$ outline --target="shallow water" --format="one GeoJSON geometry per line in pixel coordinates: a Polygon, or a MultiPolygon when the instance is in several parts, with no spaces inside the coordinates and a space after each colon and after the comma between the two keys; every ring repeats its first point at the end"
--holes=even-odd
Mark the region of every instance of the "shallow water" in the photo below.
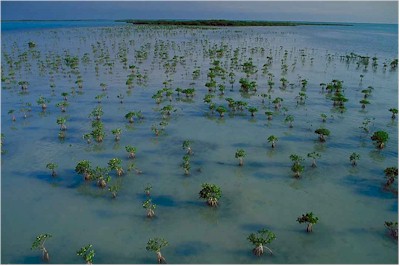
{"type": "MultiPolygon", "coordinates": [[[[271,264],[312,263],[381,264],[398,262],[398,246],[385,229],[384,222],[398,220],[398,196],[383,189],[385,168],[398,165],[398,120],[391,120],[388,109],[398,105],[398,71],[382,67],[397,57],[397,25],[361,25],[351,27],[274,27],[202,29],[119,26],[7,31],[2,33],[2,69],[4,77],[15,71],[15,81],[29,80],[29,95],[19,95],[19,85],[2,83],[2,132],[5,136],[2,159],[2,263],[40,263],[40,252],[29,250],[37,234],[48,232],[54,236],[46,242],[53,263],[83,263],[75,251],[91,242],[97,252],[93,263],[156,263],[156,256],[145,249],[148,238],[164,237],[170,244],[161,251],[169,263],[254,263],[271,264]],[[259,109],[253,119],[247,111],[236,115],[226,114],[224,119],[210,113],[203,99],[208,89],[204,86],[211,61],[208,50],[223,45],[227,48],[220,61],[229,68],[234,50],[239,47],[239,65],[251,56],[257,68],[258,95],[243,99],[259,109]],[[143,175],[128,172],[121,178],[112,173],[112,181],[122,184],[117,199],[111,199],[110,193],[84,181],[74,170],[78,160],[90,160],[94,166],[106,166],[109,158],[122,158],[124,170],[133,160],[143,175]],[[178,110],[173,113],[163,135],[156,137],[150,129],[162,119],[157,109],[168,104],[168,99],[158,106],[151,97],[168,79],[172,79],[171,89],[194,87],[197,92],[192,102],[178,100],[175,91],[171,104],[178,110]],[[106,133],[103,143],[87,144],[81,136],[91,130],[90,113],[98,104],[94,97],[101,93],[101,82],[108,84],[107,95],[101,102],[106,133]],[[262,105],[260,93],[267,93],[267,79],[261,69],[270,54],[274,59],[269,71],[274,74],[273,98],[282,96],[284,110],[276,111],[272,121],[266,120],[265,110],[275,108],[267,101],[262,105]],[[269,246],[275,254],[256,258],[251,251],[252,247],[246,238],[251,233],[265,227],[278,236],[269,246]],[[342,114],[333,110],[331,101],[321,92],[320,83],[329,83],[334,79],[344,80],[347,110],[342,114]],[[81,91],[75,84],[76,77],[64,64],[51,74],[50,63],[68,54],[82,58],[87,52],[90,63],[79,62],[79,70],[84,83],[81,91]],[[198,196],[203,182],[215,183],[223,190],[218,209],[209,208],[198,196]],[[130,69],[124,69],[118,54],[126,53],[129,65],[135,65],[141,74],[148,72],[148,84],[135,83],[134,88],[129,90],[125,84],[130,69]],[[77,93],[68,97],[66,138],[61,142],[57,136],[59,129],[55,119],[62,114],[56,104],[62,100],[61,92],[77,93]],[[357,68],[355,61],[348,64],[339,58],[352,52],[378,58],[378,67],[357,68]],[[142,203],[146,198],[143,191],[147,184],[153,185],[152,198],[157,207],[155,219],[147,219],[142,203]],[[191,176],[185,176],[180,165],[184,153],[181,142],[186,139],[192,140],[191,176]],[[163,48],[171,58],[175,55],[185,57],[185,64],[178,63],[175,71],[167,77],[164,71],[165,60],[159,54],[163,48]],[[311,211],[320,218],[312,234],[306,234],[305,225],[296,223],[297,217],[311,211]],[[305,168],[301,179],[293,178],[289,156],[295,153],[303,156],[305,168]],[[369,137],[376,130],[388,131],[390,138],[383,150],[377,151],[369,137]],[[289,69],[285,76],[293,86],[280,90],[281,62],[286,49],[289,69]],[[296,105],[296,97],[300,90],[299,79],[308,79],[306,105],[296,105]],[[140,110],[146,119],[130,126],[124,117],[127,112],[140,110]],[[332,132],[325,143],[320,143],[314,130],[323,125],[332,132]],[[361,110],[362,88],[375,87],[365,110],[361,110]],[[51,100],[44,116],[36,102],[41,94],[51,100]],[[237,148],[245,149],[244,167],[239,167],[234,155],[237,148]],[[368,136],[359,128],[365,118],[374,119],[368,136]],[[314,169],[306,153],[319,151],[318,167],[314,169]],[[354,151],[360,154],[359,166],[351,167],[348,156],[354,151]],[[128,159],[126,144],[138,147],[136,160],[128,159]],[[56,161],[58,177],[53,179],[45,165],[56,161]],[[135,59],[135,52],[141,49],[148,51],[148,57],[141,63],[135,59]],[[28,101],[33,109],[25,120],[19,109],[28,101]],[[121,140],[116,144],[110,129],[122,128],[121,140]],[[270,134],[279,138],[274,151],[266,140],[270,134]],[[284,122],[287,113],[295,117],[293,129],[284,122]],[[199,79],[193,81],[192,73],[197,65],[202,70],[199,79]],[[104,59],[98,62],[99,70],[97,76],[94,64],[101,53],[104,59]],[[6,112],[16,109],[16,122],[6,112]],[[6,63],[5,53],[14,61],[13,67],[6,63]],[[328,114],[328,122],[322,123],[320,113],[328,114]],[[50,86],[52,76],[56,85],[53,96],[50,86]],[[34,49],[27,48],[29,40],[37,43],[34,49]],[[122,92],[125,101],[120,105],[117,96],[122,92]],[[25,51],[28,59],[16,63],[25,51]],[[111,72],[105,62],[113,63],[111,72]],[[365,76],[360,84],[360,74],[365,76]]],[[[227,78],[225,96],[212,99],[216,104],[227,106],[225,97],[241,99],[238,80],[246,74],[235,69],[236,77],[232,92],[227,78]]]]}

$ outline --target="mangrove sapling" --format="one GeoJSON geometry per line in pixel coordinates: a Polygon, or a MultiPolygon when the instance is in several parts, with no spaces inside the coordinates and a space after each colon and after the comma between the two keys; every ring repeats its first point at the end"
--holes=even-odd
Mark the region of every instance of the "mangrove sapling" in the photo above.
{"type": "Polygon", "coordinates": [[[92,244],[88,244],[77,251],[77,256],[78,256],[82,257],[86,264],[93,264],[93,260],[95,255],[95,252],[93,248],[92,244]]]}
{"type": "Polygon", "coordinates": [[[136,112],[131,112],[133,111],[129,112],[125,115],[126,120],[127,118],[130,124],[131,122],[131,124],[135,122],[134,121],[133,119],[135,115],[136,117],[136,112]]]}
{"type": "Polygon", "coordinates": [[[221,193],[221,189],[217,186],[213,184],[205,183],[203,185],[202,183],[202,188],[200,192],[199,193],[199,197],[203,199],[207,200],[207,204],[212,207],[216,207],[218,205],[218,201],[222,195],[221,193]]]}
{"type": "Polygon", "coordinates": [[[134,159],[136,156],[137,148],[133,146],[130,145],[126,145],[128,146],[125,146],[126,151],[129,153],[129,158],[134,159]]]}
{"type": "Polygon", "coordinates": [[[188,155],[192,155],[193,152],[192,151],[191,144],[192,142],[188,140],[184,140],[182,146],[182,148],[186,150],[188,155]]]}
{"type": "Polygon", "coordinates": [[[190,167],[191,169],[190,162],[190,156],[187,154],[183,156],[181,167],[184,169],[185,175],[189,175],[190,173],[190,167]]]}
{"type": "Polygon", "coordinates": [[[320,115],[322,119],[323,124],[324,122],[325,124],[327,117],[327,115],[323,113],[320,115]]]}
{"type": "Polygon", "coordinates": [[[284,121],[285,123],[289,123],[289,128],[293,128],[293,123],[294,119],[293,115],[287,115],[284,121]]]}
{"type": "Polygon", "coordinates": [[[386,142],[388,141],[389,137],[388,133],[384,131],[375,131],[371,137],[371,140],[375,141],[376,147],[379,149],[383,149],[386,142]]]}
{"type": "Polygon", "coordinates": [[[224,106],[218,106],[216,109],[217,112],[219,113],[220,117],[224,117],[224,113],[228,111],[227,110],[224,106]]]}
{"type": "Polygon", "coordinates": [[[318,217],[314,216],[314,215],[311,211],[310,213],[302,214],[302,216],[297,218],[297,220],[300,224],[303,223],[307,223],[306,233],[307,232],[312,232],[313,228],[312,227],[314,223],[315,225],[318,221],[318,217]]]}
{"type": "Polygon", "coordinates": [[[97,166],[95,167],[97,168],[93,169],[92,174],[93,179],[97,180],[97,185],[101,188],[105,188],[110,180],[111,178],[109,175],[109,169],[106,167],[101,167],[97,166]]]}
{"type": "Polygon", "coordinates": [[[122,161],[122,160],[118,158],[114,158],[109,160],[108,165],[111,170],[116,170],[118,176],[120,176],[124,174],[124,171],[121,165],[122,161]]]}
{"type": "Polygon", "coordinates": [[[41,95],[37,101],[38,105],[40,105],[41,106],[43,111],[45,111],[47,107],[46,103],[48,103],[51,101],[42,96],[41,95]]]}
{"type": "Polygon", "coordinates": [[[156,238],[152,239],[149,239],[146,248],[147,251],[151,251],[155,252],[157,256],[157,260],[159,264],[165,264],[166,262],[165,258],[163,257],[161,253],[161,249],[167,246],[168,246],[168,242],[165,239],[161,238],[156,238]]]}
{"type": "Polygon", "coordinates": [[[69,94],[68,92],[63,92],[62,91],[61,96],[63,96],[64,101],[67,101],[69,99],[67,98],[69,94]]]}
{"type": "Polygon", "coordinates": [[[293,164],[291,168],[291,170],[295,173],[295,177],[298,178],[299,178],[304,169],[304,166],[300,163],[305,160],[300,156],[295,154],[291,154],[290,157],[291,161],[292,159],[293,164]]]}
{"type": "Polygon", "coordinates": [[[312,164],[311,166],[315,168],[316,166],[317,168],[316,159],[317,159],[321,157],[322,156],[318,153],[314,151],[314,152],[309,153],[308,152],[307,157],[312,158],[313,162],[312,160],[312,164]]]}
{"type": "Polygon", "coordinates": [[[267,138],[267,139],[270,144],[271,142],[271,147],[274,148],[275,148],[275,145],[278,140],[278,138],[276,136],[272,135],[267,138]]]}
{"type": "Polygon", "coordinates": [[[52,236],[53,235],[45,233],[47,234],[41,234],[38,236],[36,238],[32,245],[31,250],[40,249],[38,250],[42,251],[42,258],[45,262],[49,262],[49,254],[47,250],[44,245],[46,240],[52,237],[52,236]]]}
{"type": "Polygon", "coordinates": [[[145,201],[144,201],[142,206],[147,210],[147,217],[150,218],[154,217],[155,216],[155,212],[154,210],[156,209],[156,205],[152,203],[152,201],[150,198],[145,201]]]}
{"type": "Polygon", "coordinates": [[[398,222],[391,222],[385,221],[385,227],[389,230],[390,234],[393,238],[398,239],[398,222]]]}
{"type": "Polygon", "coordinates": [[[13,122],[16,121],[16,118],[14,114],[15,110],[12,109],[8,111],[8,114],[10,114],[13,122]]]}
{"type": "Polygon", "coordinates": [[[320,128],[314,131],[316,132],[314,133],[319,134],[319,138],[320,142],[325,142],[326,140],[326,136],[329,136],[330,135],[330,131],[328,129],[324,128],[320,128]]]}
{"type": "Polygon", "coordinates": [[[384,171],[385,175],[387,182],[386,180],[385,188],[390,188],[395,181],[398,177],[398,168],[396,167],[387,167],[384,171]]]}
{"type": "Polygon", "coordinates": [[[112,133],[115,137],[115,141],[119,141],[120,140],[120,136],[122,131],[120,128],[116,128],[118,129],[114,129],[111,131],[112,133]]]}
{"type": "Polygon", "coordinates": [[[367,100],[365,99],[361,99],[363,100],[360,100],[360,102],[362,105],[362,109],[365,109],[366,105],[371,103],[367,100]]]}
{"type": "Polygon", "coordinates": [[[150,184],[146,186],[144,190],[146,196],[149,197],[150,197],[150,193],[152,189],[152,187],[150,184]]]}
{"type": "Polygon", "coordinates": [[[94,119],[99,121],[101,118],[101,117],[104,113],[101,106],[96,107],[94,108],[89,116],[90,117],[94,117],[94,119]]]}
{"type": "Polygon", "coordinates": [[[67,129],[66,124],[65,126],[67,120],[66,117],[58,117],[57,120],[57,124],[60,125],[60,129],[61,131],[65,131],[67,129]]]}
{"type": "Polygon", "coordinates": [[[250,106],[247,108],[249,112],[250,112],[252,117],[254,117],[254,113],[258,112],[258,108],[250,106]]]}
{"type": "Polygon", "coordinates": [[[90,163],[91,165],[90,161],[86,160],[79,161],[76,167],[75,170],[78,174],[82,174],[84,178],[84,180],[90,180],[92,177],[92,171],[93,173],[90,163]]]}
{"type": "Polygon", "coordinates": [[[113,185],[111,186],[107,189],[111,192],[112,198],[116,198],[117,196],[118,190],[119,192],[120,186],[118,185],[113,185]]]}
{"type": "Polygon", "coordinates": [[[56,106],[60,108],[61,112],[66,112],[66,109],[69,105],[70,104],[66,101],[62,101],[62,102],[56,104],[56,106]]]}
{"type": "Polygon", "coordinates": [[[389,110],[392,114],[391,118],[394,119],[396,118],[396,114],[398,114],[398,109],[394,108],[390,108],[389,110]]]}
{"type": "Polygon", "coordinates": [[[267,115],[267,119],[270,120],[274,119],[273,118],[273,112],[269,111],[266,111],[265,114],[267,115]]]}
{"type": "Polygon", "coordinates": [[[245,151],[242,149],[237,149],[236,153],[235,154],[235,158],[238,159],[239,159],[239,166],[243,166],[244,162],[244,158],[246,155],[245,151]]]}
{"type": "Polygon", "coordinates": [[[264,247],[265,248],[271,253],[269,254],[273,254],[272,250],[268,247],[265,245],[271,243],[276,237],[274,233],[266,229],[262,229],[257,231],[257,233],[251,233],[247,238],[254,246],[253,251],[254,255],[259,256],[263,255],[264,251],[264,247]]]}
{"type": "Polygon", "coordinates": [[[360,159],[360,155],[357,153],[353,152],[350,156],[349,159],[353,167],[357,165],[357,161],[360,159]]]}
{"type": "Polygon", "coordinates": [[[57,176],[55,169],[59,166],[55,163],[48,163],[46,166],[46,168],[52,171],[52,176],[55,177],[57,176]]]}
{"type": "Polygon", "coordinates": [[[86,140],[86,141],[89,145],[91,143],[92,135],[90,133],[86,133],[84,134],[83,135],[83,139],[86,140]]]}

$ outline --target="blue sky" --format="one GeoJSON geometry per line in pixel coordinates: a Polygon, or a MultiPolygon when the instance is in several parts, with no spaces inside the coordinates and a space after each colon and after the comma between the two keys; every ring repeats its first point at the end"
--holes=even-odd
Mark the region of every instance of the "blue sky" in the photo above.
{"type": "Polygon", "coordinates": [[[18,19],[129,19],[227,19],[262,20],[287,21],[311,21],[344,22],[389,23],[398,23],[398,1],[393,1],[274,1],[257,1],[253,2],[243,1],[230,2],[226,1],[122,1],[115,2],[107,1],[81,1],[77,2],[69,1],[1,1],[1,8],[2,20],[18,19]]]}

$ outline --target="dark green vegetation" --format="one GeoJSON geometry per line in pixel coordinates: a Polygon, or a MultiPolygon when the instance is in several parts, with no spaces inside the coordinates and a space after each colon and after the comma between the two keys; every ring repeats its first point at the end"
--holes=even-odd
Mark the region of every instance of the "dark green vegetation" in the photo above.
{"type": "Polygon", "coordinates": [[[307,231],[308,233],[313,231],[313,227],[312,226],[317,223],[319,219],[311,212],[310,213],[302,214],[302,216],[297,218],[297,222],[302,223],[307,223],[306,233],[307,231]]]}
{"type": "Polygon", "coordinates": [[[42,258],[45,262],[49,262],[50,259],[48,250],[46,249],[44,245],[46,240],[52,237],[52,236],[53,235],[45,233],[47,234],[41,234],[38,236],[36,238],[32,245],[31,249],[34,250],[39,249],[41,252],[42,250],[42,258]]]}
{"type": "Polygon", "coordinates": [[[216,26],[221,27],[234,26],[238,27],[239,26],[300,26],[304,25],[321,26],[351,26],[351,24],[339,23],[318,23],[296,22],[291,22],[269,21],[250,21],[228,20],[133,20],[130,19],[126,20],[116,20],[119,22],[123,22],[132,23],[138,25],[163,25],[186,26],[216,26]]]}
{"type": "Polygon", "coordinates": [[[165,264],[166,262],[165,258],[163,257],[161,253],[161,249],[167,246],[168,246],[168,241],[162,238],[152,238],[154,239],[149,239],[148,244],[147,242],[146,250],[151,251],[156,253],[157,257],[157,262],[160,264],[165,264]]]}
{"type": "Polygon", "coordinates": [[[272,250],[268,247],[265,245],[270,243],[276,238],[275,234],[267,229],[262,229],[258,231],[256,232],[258,233],[251,233],[248,237],[247,239],[254,245],[253,251],[254,255],[259,256],[263,255],[264,251],[264,248],[268,250],[271,254],[273,254],[272,250]]]}

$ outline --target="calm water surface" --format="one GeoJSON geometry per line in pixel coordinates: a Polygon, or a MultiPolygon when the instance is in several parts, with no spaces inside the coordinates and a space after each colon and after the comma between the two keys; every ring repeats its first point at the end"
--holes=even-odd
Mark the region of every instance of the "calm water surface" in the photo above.
{"type": "Polygon", "coordinates": [[[170,244],[161,251],[169,263],[185,263],[336,264],[394,264],[398,262],[398,247],[384,226],[384,221],[396,221],[398,216],[398,199],[396,194],[383,190],[385,168],[398,165],[398,120],[391,120],[389,109],[398,105],[398,71],[383,67],[398,56],[397,25],[357,24],[353,27],[317,26],[291,27],[259,27],[199,29],[132,26],[133,25],[86,25],[29,29],[27,25],[2,32],[2,77],[8,78],[2,82],[1,132],[5,135],[2,159],[2,242],[1,263],[41,263],[40,252],[29,250],[34,239],[40,233],[50,233],[54,236],[45,243],[53,263],[83,263],[75,251],[91,242],[97,252],[93,263],[156,263],[156,255],[145,250],[148,238],[163,236],[170,244]],[[207,72],[215,59],[229,72],[236,47],[239,66],[251,58],[259,71],[250,78],[258,83],[258,92],[252,96],[241,97],[239,79],[245,76],[240,67],[232,70],[237,75],[231,92],[229,79],[216,78],[218,83],[226,86],[225,95],[220,97],[216,91],[213,102],[227,107],[226,97],[245,101],[259,109],[253,119],[247,111],[233,115],[228,112],[222,120],[217,114],[211,114],[203,99],[206,94],[207,72]],[[118,178],[113,171],[110,184],[121,184],[117,199],[112,199],[110,193],[84,181],[74,170],[78,160],[90,160],[93,166],[107,166],[107,162],[114,157],[121,158],[126,174],[118,178]],[[91,131],[91,111],[99,105],[95,97],[102,93],[101,83],[108,84],[101,104],[106,135],[103,142],[87,144],[81,136],[91,131]],[[264,227],[274,232],[277,237],[269,246],[275,255],[254,256],[246,236],[264,227]],[[320,83],[329,83],[334,79],[343,80],[344,95],[349,99],[344,113],[335,111],[325,92],[321,91],[320,83]],[[173,94],[171,102],[166,99],[158,106],[151,96],[169,80],[167,86],[173,89],[193,87],[197,90],[192,102],[173,94]],[[209,207],[197,196],[203,182],[218,184],[223,192],[219,207],[215,209],[209,207]],[[263,103],[260,94],[268,92],[268,75],[261,70],[268,57],[274,58],[268,70],[273,76],[274,85],[269,95],[283,98],[282,109],[277,112],[268,100],[263,103]],[[176,110],[169,119],[164,134],[157,137],[150,129],[162,120],[159,109],[171,103],[176,110]],[[184,153],[182,143],[186,138],[192,141],[191,175],[185,176],[180,166],[184,153]],[[148,219],[142,205],[145,199],[144,188],[152,184],[152,199],[157,206],[155,219],[148,219]],[[296,223],[297,217],[311,211],[320,218],[312,234],[306,234],[305,225],[296,223]],[[295,179],[291,170],[290,154],[298,154],[305,158],[305,169],[300,179],[295,179]],[[377,66],[357,67],[357,60],[346,61],[342,58],[350,53],[377,58],[377,66]],[[373,131],[386,130],[391,137],[383,150],[377,150],[370,139],[373,131]],[[128,65],[136,65],[135,72],[147,76],[147,82],[141,83],[135,78],[133,88],[126,86],[127,77],[131,72],[128,65]],[[296,105],[301,79],[308,79],[306,105],[296,105]],[[145,120],[129,125],[124,117],[127,112],[141,110],[145,120]],[[58,139],[59,126],[55,120],[62,115],[67,117],[66,140],[58,139]],[[320,143],[314,130],[323,126],[330,130],[331,134],[325,143],[320,143]],[[374,87],[366,109],[361,109],[362,90],[370,86],[374,87]],[[66,56],[77,56],[79,60],[78,72],[72,71],[65,63],[66,56]],[[234,154],[238,148],[246,149],[245,165],[240,168],[234,154]],[[62,92],[69,92],[67,112],[62,113],[56,104],[63,100],[62,92]],[[312,168],[307,153],[315,151],[321,154],[317,168],[312,168]],[[45,165],[50,162],[58,163],[58,178],[53,178],[45,165]],[[50,100],[45,114],[36,102],[41,95],[50,100]],[[129,160],[125,145],[137,146],[137,158],[129,160]],[[353,151],[361,154],[357,168],[350,165],[349,156],[353,151]],[[366,134],[359,128],[366,117],[371,119],[370,132],[366,134]],[[29,81],[29,94],[22,94],[18,81],[29,81]],[[122,128],[121,140],[115,143],[111,129],[122,128]],[[130,162],[144,172],[140,175],[126,171],[130,162]],[[266,139],[272,134],[279,138],[274,151],[266,139]],[[280,90],[280,77],[285,77],[292,85],[280,90]],[[33,106],[25,119],[22,110],[27,102],[33,106]],[[283,120],[290,114],[294,116],[293,129],[283,120]],[[273,120],[268,121],[264,113],[267,109],[274,111],[273,120]],[[287,74],[281,72],[282,59],[288,66],[287,74]],[[193,80],[192,71],[200,69],[200,77],[193,80]],[[82,76],[83,88],[79,89],[75,81],[82,76]],[[327,123],[322,123],[320,113],[328,114],[327,123]],[[221,57],[209,51],[223,49],[221,57]],[[16,122],[7,112],[15,109],[16,122]],[[28,48],[28,41],[36,42],[36,48],[28,48]],[[118,94],[124,95],[123,104],[119,102],[118,94]],[[140,53],[148,55],[144,59],[137,58],[140,53]]]}

